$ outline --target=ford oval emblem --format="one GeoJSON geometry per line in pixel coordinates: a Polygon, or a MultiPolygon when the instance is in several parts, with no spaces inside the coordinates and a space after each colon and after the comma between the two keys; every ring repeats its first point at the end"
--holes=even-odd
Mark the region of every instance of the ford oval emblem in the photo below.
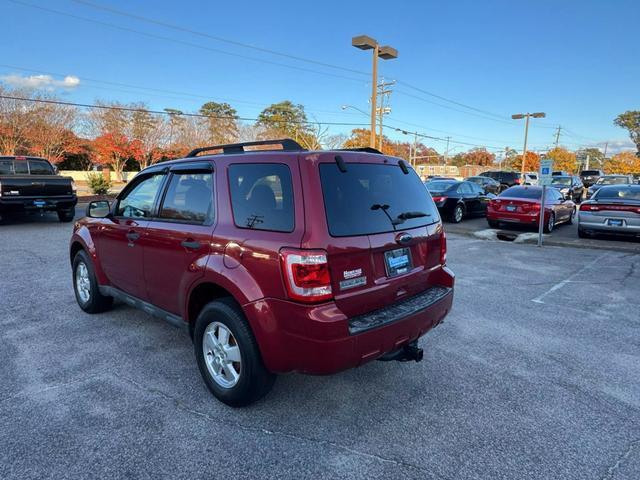
{"type": "Polygon", "coordinates": [[[409,243],[412,239],[411,235],[407,233],[401,233],[396,236],[396,242],[399,244],[405,245],[409,243]]]}

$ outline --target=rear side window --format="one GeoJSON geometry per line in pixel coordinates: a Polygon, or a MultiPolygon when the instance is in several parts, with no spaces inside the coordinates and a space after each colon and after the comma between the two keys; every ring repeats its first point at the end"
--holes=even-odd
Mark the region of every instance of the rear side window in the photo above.
{"type": "Polygon", "coordinates": [[[596,170],[585,170],[581,172],[581,175],[588,176],[593,176],[600,175],[600,171],[596,170]]]}
{"type": "Polygon", "coordinates": [[[48,162],[40,160],[29,160],[29,167],[31,175],[53,175],[54,172],[51,166],[48,162]]]}
{"type": "Polygon", "coordinates": [[[396,165],[368,164],[347,163],[347,172],[341,172],[333,162],[319,165],[326,214],[330,234],[335,237],[374,234],[418,227],[436,222],[439,218],[436,208],[425,186],[413,170],[406,174],[396,165]]]}
{"type": "Polygon", "coordinates": [[[290,232],[294,230],[295,217],[291,173],[288,166],[283,164],[236,164],[229,166],[228,172],[234,221],[235,225],[241,228],[245,228],[283,232],[290,232]]]}
{"type": "Polygon", "coordinates": [[[163,219],[172,220],[197,224],[202,224],[210,222],[213,216],[213,177],[211,173],[181,173],[172,175],[160,212],[159,217],[163,219]]]}

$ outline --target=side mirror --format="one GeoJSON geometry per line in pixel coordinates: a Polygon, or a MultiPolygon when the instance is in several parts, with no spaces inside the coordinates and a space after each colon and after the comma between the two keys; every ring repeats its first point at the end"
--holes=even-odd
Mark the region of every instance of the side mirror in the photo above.
{"type": "Polygon", "coordinates": [[[92,218],[106,218],[110,213],[110,202],[103,200],[101,201],[93,201],[88,204],[86,211],[86,216],[92,218]]]}

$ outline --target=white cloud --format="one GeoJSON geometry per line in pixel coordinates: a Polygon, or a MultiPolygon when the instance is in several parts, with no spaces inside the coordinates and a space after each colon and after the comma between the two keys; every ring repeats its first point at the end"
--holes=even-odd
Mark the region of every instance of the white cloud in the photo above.
{"type": "Polygon", "coordinates": [[[622,140],[618,139],[612,140],[599,142],[589,145],[589,147],[594,147],[604,151],[605,145],[607,148],[607,157],[623,151],[635,151],[636,147],[634,143],[629,139],[622,140]]]}
{"type": "Polygon", "coordinates": [[[65,77],[61,80],[57,80],[50,75],[39,75],[23,76],[15,74],[0,76],[0,80],[13,87],[20,88],[54,90],[58,88],[67,89],[71,89],[75,88],[80,84],[80,80],[77,76],[69,75],[65,77]]]}

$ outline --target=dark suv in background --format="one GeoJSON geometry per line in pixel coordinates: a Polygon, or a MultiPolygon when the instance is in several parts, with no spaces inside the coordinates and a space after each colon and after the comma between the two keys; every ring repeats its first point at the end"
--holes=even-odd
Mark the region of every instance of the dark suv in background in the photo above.
{"type": "Polygon", "coordinates": [[[313,374],[330,374],[374,360],[420,360],[423,354],[416,341],[443,320],[452,307],[454,275],[446,266],[446,238],[437,208],[416,172],[403,160],[383,155],[373,149],[306,151],[292,140],[225,145],[194,150],[186,158],[153,165],[140,172],[111,204],[95,201],[88,206],[87,217],[76,222],[70,244],[74,291],[80,308],[92,314],[108,309],[116,298],[187,329],[193,338],[197,364],[207,386],[219,400],[234,406],[247,405],[269,392],[277,373],[295,371],[313,374]],[[280,146],[279,150],[244,150],[262,145],[280,146]]]}
{"type": "Polygon", "coordinates": [[[583,184],[587,188],[596,183],[600,177],[604,176],[606,174],[601,170],[583,170],[580,174],[580,178],[583,184]]]}
{"type": "Polygon", "coordinates": [[[512,186],[519,185],[521,184],[521,175],[519,172],[507,171],[486,171],[488,172],[481,173],[480,176],[488,177],[493,179],[500,183],[500,192],[512,186]]]}

